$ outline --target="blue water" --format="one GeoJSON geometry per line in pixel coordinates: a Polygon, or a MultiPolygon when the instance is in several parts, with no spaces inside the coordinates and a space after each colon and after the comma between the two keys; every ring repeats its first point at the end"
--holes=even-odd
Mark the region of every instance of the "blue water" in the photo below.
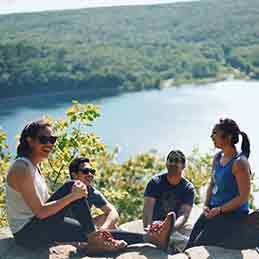
{"type": "MultiPolygon", "coordinates": [[[[124,160],[137,153],[154,149],[158,150],[160,154],[164,155],[172,148],[182,149],[186,154],[190,153],[194,146],[198,146],[202,153],[214,149],[210,139],[210,131],[219,118],[230,117],[234,119],[239,123],[241,130],[245,131],[250,138],[252,151],[250,161],[253,171],[258,171],[259,165],[259,122],[256,115],[259,109],[259,83],[250,81],[225,81],[201,86],[193,85],[157,90],[145,91],[104,98],[90,101],[101,106],[102,115],[92,129],[111,147],[118,145],[120,149],[119,160],[124,160]]],[[[50,115],[57,119],[65,115],[65,110],[71,105],[71,100],[76,97],[70,94],[67,96],[38,97],[18,98],[11,100],[1,100],[0,107],[0,125],[8,134],[8,143],[14,153],[16,141],[15,137],[28,121],[37,119],[44,115],[50,115]]],[[[80,97],[79,102],[86,103],[91,100],[86,97],[80,97]]]]}

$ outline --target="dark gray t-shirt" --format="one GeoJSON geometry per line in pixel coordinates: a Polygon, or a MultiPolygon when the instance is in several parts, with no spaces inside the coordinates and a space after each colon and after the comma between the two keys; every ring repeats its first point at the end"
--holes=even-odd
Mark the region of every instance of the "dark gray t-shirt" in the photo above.
{"type": "Polygon", "coordinates": [[[106,205],[108,202],[107,200],[102,193],[95,188],[91,186],[88,186],[88,196],[87,198],[90,209],[93,205],[97,208],[100,208],[106,205]]]}
{"type": "Polygon", "coordinates": [[[183,177],[178,184],[174,185],[170,184],[167,179],[167,173],[161,173],[163,174],[158,174],[152,177],[148,183],[145,189],[144,196],[147,197],[151,197],[156,199],[155,208],[154,206],[153,216],[152,220],[163,220],[166,216],[169,211],[174,211],[178,217],[179,208],[184,204],[188,204],[192,206],[194,201],[195,191],[193,184],[183,177]]]}

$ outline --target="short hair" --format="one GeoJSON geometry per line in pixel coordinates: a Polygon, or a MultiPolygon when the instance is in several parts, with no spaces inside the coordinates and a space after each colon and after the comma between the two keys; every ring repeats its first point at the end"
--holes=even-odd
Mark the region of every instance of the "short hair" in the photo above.
{"type": "Polygon", "coordinates": [[[185,166],[186,160],[185,156],[182,151],[178,150],[172,150],[168,155],[166,161],[170,163],[180,162],[181,163],[185,166]]]}
{"type": "Polygon", "coordinates": [[[73,160],[70,164],[69,167],[69,173],[71,178],[73,178],[72,173],[76,173],[80,170],[79,169],[80,164],[87,162],[85,163],[89,163],[90,162],[89,158],[83,157],[78,157],[74,159],[73,160]]]}

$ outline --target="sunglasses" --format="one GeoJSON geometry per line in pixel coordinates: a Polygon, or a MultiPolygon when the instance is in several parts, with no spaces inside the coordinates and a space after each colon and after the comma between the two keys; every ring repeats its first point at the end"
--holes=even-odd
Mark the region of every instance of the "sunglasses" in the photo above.
{"type": "Polygon", "coordinates": [[[55,144],[55,143],[57,139],[57,137],[55,136],[38,136],[38,140],[40,144],[55,144]]]}
{"type": "Polygon", "coordinates": [[[87,175],[91,173],[93,175],[95,175],[96,170],[92,168],[82,168],[84,169],[79,169],[80,173],[81,171],[82,173],[87,175]]]}
{"type": "Polygon", "coordinates": [[[177,168],[182,166],[186,166],[185,165],[183,162],[177,161],[167,161],[167,164],[171,167],[177,167],[177,168]]]}

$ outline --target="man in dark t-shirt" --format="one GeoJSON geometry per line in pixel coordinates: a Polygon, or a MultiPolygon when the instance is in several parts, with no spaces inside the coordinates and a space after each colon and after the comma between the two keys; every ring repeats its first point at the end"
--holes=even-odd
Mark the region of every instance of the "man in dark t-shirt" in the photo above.
{"type": "Polygon", "coordinates": [[[105,198],[103,194],[94,187],[90,185],[89,185],[87,189],[88,189],[88,194],[87,198],[90,209],[93,206],[100,209],[104,206],[108,204],[108,200],[105,198]]]}
{"type": "Polygon", "coordinates": [[[186,160],[184,155],[181,151],[177,150],[172,150],[168,155],[166,161],[167,172],[153,176],[146,186],[144,194],[144,201],[143,222],[144,228],[148,228],[154,221],[160,221],[164,219],[169,211],[173,211],[176,215],[176,219],[174,227],[175,230],[178,230],[182,228],[188,219],[194,202],[195,191],[193,185],[186,179],[182,176],[185,165],[186,160]]]}
{"type": "Polygon", "coordinates": [[[164,173],[153,176],[146,187],[144,195],[146,197],[150,197],[155,199],[155,205],[153,210],[152,221],[163,220],[166,216],[168,212],[173,211],[177,214],[175,215],[178,216],[182,205],[188,205],[192,208],[194,197],[194,189],[191,183],[187,179],[183,178],[175,185],[170,184],[167,178],[167,173],[164,173]]]}
{"type": "Polygon", "coordinates": [[[95,173],[95,169],[91,165],[89,159],[84,157],[78,157],[73,160],[70,164],[69,171],[71,179],[75,180],[79,180],[83,182],[87,187],[88,194],[86,199],[87,199],[90,208],[93,206],[100,209],[103,213],[103,214],[94,218],[93,219],[97,229],[111,229],[116,228],[116,223],[118,222],[119,216],[117,211],[115,207],[106,199],[102,193],[92,186],[92,182],[94,178],[95,173]]]}

